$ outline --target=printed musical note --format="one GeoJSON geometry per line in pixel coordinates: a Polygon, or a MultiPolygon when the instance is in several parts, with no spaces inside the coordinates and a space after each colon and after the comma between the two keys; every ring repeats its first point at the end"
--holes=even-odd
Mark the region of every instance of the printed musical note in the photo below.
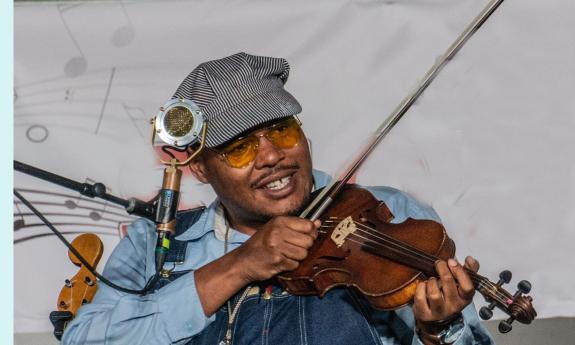
{"type": "Polygon", "coordinates": [[[76,4],[68,5],[58,4],[57,7],[59,16],[68,35],[74,45],[78,51],[79,55],[71,58],[66,64],[64,68],[64,72],[67,77],[73,78],[83,74],[86,72],[88,64],[84,54],[80,46],[72,32],[63,14],[67,11],[80,5],[76,4]]]}
{"type": "Polygon", "coordinates": [[[34,124],[36,125],[32,125],[27,129],[26,134],[27,139],[31,142],[35,143],[39,143],[43,142],[48,138],[49,134],[48,128],[44,127],[46,126],[34,124]]]}
{"type": "Polygon", "coordinates": [[[99,211],[92,211],[89,213],[89,217],[93,220],[96,221],[100,221],[105,213],[109,202],[110,201],[106,200],[101,210],[99,211]]]}
{"type": "Polygon", "coordinates": [[[75,90],[66,89],[65,92],[64,101],[67,102],[71,102],[73,99],[73,95],[74,97],[75,90]]]}
{"type": "Polygon", "coordinates": [[[124,109],[126,114],[138,132],[141,138],[147,143],[150,141],[150,135],[146,136],[141,128],[144,127],[150,129],[151,127],[149,123],[149,118],[146,117],[145,111],[141,108],[128,105],[125,103],[121,103],[124,109]],[[135,117],[133,114],[134,112],[136,115],[135,117]]]}
{"type": "MultiPolygon", "coordinates": [[[[103,204],[100,202],[98,203],[103,205],[102,206],[101,210],[91,210],[88,215],[90,219],[96,221],[100,221],[105,213],[109,202],[108,200],[105,200],[103,204]]],[[[75,201],[68,199],[64,201],[64,206],[69,209],[76,209],[79,205],[82,200],[87,199],[84,195],[79,194],[75,201]]],[[[96,182],[90,178],[86,178],[84,183],[94,184],[96,182]]],[[[106,193],[110,193],[110,189],[106,188],[106,193]]]]}
{"type": "Polygon", "coordinates": [[[101,123],[102,123],[103,117],[106,107],[113,80],[115,73],[116,67],[112,67],[111,74],[109,79],[107,88],[106,92],[102,106],[100,113],[98,122],[95,130],[95,134],[97,135],[99,131],[101,123]]]}
{"type": "Polygon", "coordinates": [[[120,5],[123,13],[126,20],[127,24],[121,26],[117,29],[114,32],[111,40],[113,45],[119,48],[127,47],[133,40],[135,36],[133,25],[128,15],[125,7],[122,1],[120,1],[120,5]]]}
{"type": "MultiPolygon", "coordinates": [[[[76,209],[79,205],[82,200],[86,198],[86,197],[81,194],[78,193],[78,195],[75,201],[73,200],[68,199],[64,201],[64,206],[69,209],[76,209]]],[[[84,179],[84,183],[93,184],[97,181],[92,180],[92,179],[88,177],[84,179]]]]}
{"type": "Polygon", "coordinates": [[[74,201],[70,200],[65,200],[64,205],[66,208],[70,209],[74,209],[78,206],[77,205],[74,201]]]}

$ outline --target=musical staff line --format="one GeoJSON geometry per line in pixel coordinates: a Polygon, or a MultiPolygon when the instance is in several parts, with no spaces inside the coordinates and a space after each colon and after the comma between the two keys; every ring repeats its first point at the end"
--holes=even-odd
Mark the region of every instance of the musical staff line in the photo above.
{"type": "MultiPolygon", "coordinates": [[[[35,205],[57,206],[62,206],[66,207],[67,206],[60,203],[55,202],[35,201],[30,201],[35,205]]],[[[99,212],[102,210],[99,208],[90,207],[82,206],[76,206],[74,207],[70,207],[70,209],[79,209],[99,212]]],[[[122,217],[129,219],[134,219],[136,218],[131,218],[127,215],[122,214],[108,211],[107,214],[122,217]]],[[[18,205],[22,204],[19,200],[14,202],[18,205]]]]}
{"type": "MultiPolygon", "coordinates": [[[[42,238],[42,237],[55,236],[55,234],[50,232],[50,233],[37,234],[28,236],[16,240],[12,243],[17,244],[35,239],[42,238]]],[[[69,235],[76,235],[85,233],[86,232],[76,231],[61,231],[62,234],[69,235]]],[[[92,233],[104,236],[117,236],[117,234],[113,234],[104,232],[90,232],[92,233]]]]}
{"type": "MultiPolygon", "coordinates": [[[[86,216],[85,215],[66,213],[47,212],[43,212],[43,215],[48,216],[54,216],[54,217],[58,216],[73,217],[86,218],[86,216]]],[[[103,217],[94,221],[103,222],[108,222],[117,223],[122,221],[120,220],[110,218],[103,217]]],[[[35,216],[35,214],[31,212],[25,212],[21,213],[14,213],[13,216],[16,217],[22,217],[35,216]]],[[[15,231],[16,231],[22,228],[25,228],[27,226],[23,226],[17,229],[15,227],[15,231]]]]}

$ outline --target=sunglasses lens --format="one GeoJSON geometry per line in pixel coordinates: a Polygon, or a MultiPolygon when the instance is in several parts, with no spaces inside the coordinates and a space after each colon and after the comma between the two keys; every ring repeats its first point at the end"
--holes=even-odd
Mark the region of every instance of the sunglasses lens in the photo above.
{"type": "Polygon", "coordinates": [[[301,137],[301,132],[299,124],[295,118],[290,118],[285,121],[279,123],[275,126],[265,135],[276,147],[284,149],[288,149],[296,146],[299,141],[301,137]]]}
{"type": "MultiPolygon", "coordinates": [[[[232,142],[218,152],[224,155],[229,165],[235,168],[243,168],[247,166],[256,158],[259,142],[259,138],[253,134],[232,142]]],[[[298,122],[295,118],[291,117],[270,127],[264,135],[276,148],[287,149],[295,147],[301,138],[301,130],[298,122]]]]}
{"type": "Polygon", "coordinates": [[[252,161],[254,160],[257,153],[258,139],[252,136],[250,136],[237,141],[233,142],[222,150],[222,153],[224,153],[229,165],[235,168],[242,168],[248,165],[252,161]]]}

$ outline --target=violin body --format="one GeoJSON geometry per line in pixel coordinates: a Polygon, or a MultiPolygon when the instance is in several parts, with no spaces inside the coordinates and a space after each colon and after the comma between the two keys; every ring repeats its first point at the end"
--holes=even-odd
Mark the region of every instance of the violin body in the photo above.
{"type": "MultiPolygon", "coordinates": [[[[383,201],[378,200],[368,191],[352,185],[344,185],[328,208],[324,209],[320,218],[322,223],[316,240],[308,252],[308,256],[302,261],[296,270],[279,274],[278,280],[288,292],[297,295],[324,295],[331,289],[337,287],[351,287],[356,289],[367,298],[373,307],[384,310],[393,310],[412,302],[419,282],[438,275],[435,269],[435,263],[439,260],[446,260],[455,256],[455,244],[448,236],[443,226],[435,221],[408,219],[401,223],[391,223],[393,216],[383,201]]],[[[530,291],[531,284],[524,280],[519,282],[517,292],[513,295],[502,288],[502,284],[510,282],[512,272],[506,271],[501,272],[499,281],[495,283],[471,270],[466,270],[475,288],[484,296],[489,305],[481,308],[479,315],[484,319],[492,318],[492,310],[496,307],[509,315],[508,319],[500,322],[499,330],[503,333],[510,332],[513,320],[528,324],[538,315],[532,305],[532,297],[524,295],[530,291]]]]}
{"type": "MultiPolygon", "coordinates": [[[[367,190],[348,185],[321,218],[322,227],[314,244],[310,249],[308,257],[300,263],[298,269],[278,276],[279,280],[290,293],[298,295],[307,295],[316,294],[322,296],[334,287],[343,286],[357,288],[376,308],[387,310],[396,309],[412,301],[417,284],[421,280],[425,280],[431,272],[424,272],[434,267],[421,267],[423,271],[398,262],[403,254],[384,249],[382,255],[376,255],[369,251],[374,249],[373,240],[389,237],[446,261],[455,255],[455,246],[442,225],[434,221],[409,219],[399,224],[391,224],[393,216],[383,201],[378,200],[367,190]],[[350,216],[355,223],[365,225],[364,229],[356,229],[345,237],[346,222],[350,221],[350,216]]],[[[422,266],[413,262],[414,267],[422,266]]]]}

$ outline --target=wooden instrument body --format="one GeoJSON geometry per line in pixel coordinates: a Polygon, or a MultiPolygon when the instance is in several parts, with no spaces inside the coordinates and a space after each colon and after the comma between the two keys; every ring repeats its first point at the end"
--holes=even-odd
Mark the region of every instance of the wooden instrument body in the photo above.
{"type": "MultiPolygon", "coordinates": [[[[50,319],[54,327],[54,335],[59,341],[68,322],[73,319],[78,309],[84,304],[91,302],[98,288],[96,276],[85,266],[81,262],[71,251],[67,251],[70,261],[80,268],[72,278],[67,279],[58,297],[57,310],[50,313],[50,319]]],[[[87,261],[92,267],[96,267],[103,253],[103,243],[97,235],[90,233],[86,233],[76,237],[71,244],[87,261]]]]}
{"type": "Polygon", "coordinates": [[[415,263],[410,267],[409,260],[390,250],[382,252],[386,256],[375,255],[364,249],[372,245],[373,240],[389,237],[444,260],[454,256],[455,252],[454,242],[448,237],[442,225],[434,221],[409,219],[399,224],[389,223],[394,217],[384,203],[376,199],[369,191],[348,185],[322,217],[322,227],[317,239],[309,251],[309,255],[296,270],[281,274],[278,279],[290,293],[298,295],[324,294],[331,289],[340,286],[353,287],[360,291],[376,308],[387,310],[396,309],[412,301],[417,283],[429,274],[436,275],[428,271],[430,266],[420,267],[424,270],[414,269],[420,264],[415,263]],[[336,224],[350,216],[356,224],[366,225],[365,229],[357,230],[346,238],[342,245],[338,246],[332,238],[336,224]]]}

